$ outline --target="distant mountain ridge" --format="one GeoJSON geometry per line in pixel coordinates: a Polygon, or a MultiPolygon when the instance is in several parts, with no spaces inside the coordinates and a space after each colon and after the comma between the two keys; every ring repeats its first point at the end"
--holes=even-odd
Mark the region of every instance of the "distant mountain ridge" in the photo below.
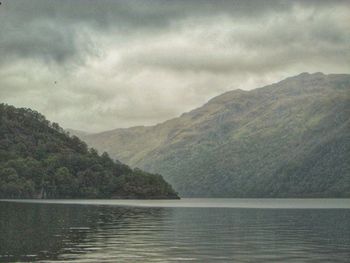
{"type": "Polygon", "coordinates": [[[237,197],[350,197],[350,74],[343,74],[304,73],[264,87],[248,91],[238,90],[229,91],[212,99],[201,107],[160,124],[148,127],[135,127],[82,136],[87,143],[134,167],[139,167],[147,171],[160,173],[184,196],[237,197]]]}

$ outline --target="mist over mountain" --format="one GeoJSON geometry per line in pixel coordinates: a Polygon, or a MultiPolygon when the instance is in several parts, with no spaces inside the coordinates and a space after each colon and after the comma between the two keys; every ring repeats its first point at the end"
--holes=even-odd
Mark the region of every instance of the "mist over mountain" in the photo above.
{"type": "Polygon", "coordinates": [[[303,73],[271,85],[249,91],[235,90],[223,94],[212,99],[201,107],[170,120],[150,127],[142,126],[115,130],[94,134],[79,134],[88,144],[102,151],[106,151],[112,156],[131,166],[162,174],[182,196],[215,197],[350,197],[350,75],[344,74],[303,73]]]}

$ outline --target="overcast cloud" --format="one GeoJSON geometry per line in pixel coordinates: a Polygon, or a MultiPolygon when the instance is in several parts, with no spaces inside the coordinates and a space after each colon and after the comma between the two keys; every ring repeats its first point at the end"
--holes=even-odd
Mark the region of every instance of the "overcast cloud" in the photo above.
{"type": "Polygon", "coordinates": [[[239,88],[247,90],[265,85],[302,72],[349,73],[350,67],[350,1],[201,1],[175,1],[126,1],[68,1],[2,0],[0,7],[0,101],[17,106],[31,107],[46,115],[48,119],[59,123],[64,127],[94,132],[121,127],[154,124],[179,115],[203,104],[209,99],[226,91],[239,88]]]}

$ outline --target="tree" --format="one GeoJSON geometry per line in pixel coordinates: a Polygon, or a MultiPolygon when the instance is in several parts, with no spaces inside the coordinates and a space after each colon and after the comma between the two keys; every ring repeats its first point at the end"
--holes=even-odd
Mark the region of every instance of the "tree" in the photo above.
{"type": "Polygon", "coordinates": [[[77,183],[75,179],[66,167],[61,167],[56,170],[56,171],[53,177],[54,184],[56,191],[56,195],[60,197],[73,197],[76,193],[77,187],[77,183]]]}
{"type": "MultiPolygon", "coordinates": [[[[71,137],[56,123],[51,124],[38,112],[24,108],[20,109],[4,104],[0,104],[0,198],[86,198],[108,198],[115,194],[121,196],[132,196],[131,190],[122,192],[117,186],[118,178],[123,175],[132,175],[132,171],[127,165],[115,162],[105,152],[100,156],[95,149],[88,149],[87,144],[75,136],[71,137]]],[[[123,180],[123,184],[128,184],[127,180],[123,180]]],[[[130,181],[134,179],[128,177],[130,181]]]]}

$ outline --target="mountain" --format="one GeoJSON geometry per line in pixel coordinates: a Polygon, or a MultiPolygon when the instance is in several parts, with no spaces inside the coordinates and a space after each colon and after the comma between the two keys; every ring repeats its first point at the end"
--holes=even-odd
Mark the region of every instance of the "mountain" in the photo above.
{"type": "Polygon", "coordinates": [[[201,107],[160,124],[149,127],[135,127],[115,130],[84,136],[87,143],[134,167],[139,167],[147,171],[161,173],[175,188],[182,196],[213,197],[350,197],[350,74],[341,74],[303,73],[271,85],[249,91],[237,90],[230,91],[214,98],[201,107]]]}
{"type": "Polygon", "coordinates": [[[133,170],[126,165],[119,162],[114,162],[105,152],[100,156],[94,148],[88,149],[87,145],[77,137],[71,137],[56,123],[51,123],[41,114],[30,109],[18,108],[4,104],[0,104],[0,198],[179,198],[171,187],[160,175],[147,173],[137,169],[133,170]]]}
{"type": "Polygon", "coordinates": [[[69,135],[74,136],[81,137],[88,136],[90,133],[84,131],[72,129],[65,129],[65,130],[69,135]]]}

